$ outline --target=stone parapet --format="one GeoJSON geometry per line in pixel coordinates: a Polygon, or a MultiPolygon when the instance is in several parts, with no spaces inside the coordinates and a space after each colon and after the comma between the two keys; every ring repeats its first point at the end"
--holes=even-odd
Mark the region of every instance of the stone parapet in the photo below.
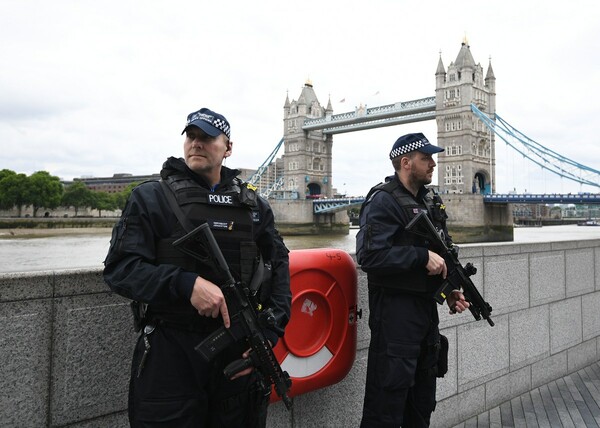
{"type": "MultiPolygon", "coordinates": [[[[472,262],[479,270],[472,280],[493,308],[492,317],[496,325],[492,328],[484,321],[475,321],[470,313],[454,316],[449,315],[446,307],[439,307],[440,328],[450,341],[449,372],[438,383],[436,411],[433,415],[432,426],[451,427],[539,386],[590,365],[600,358],[600,282],[600,240],[532,244],[475,244],[461,246],[460,258],[463,263],[472,262]]],[[[97,269],[0,275],[0,362],[0,426],[86,427],[91,426],[128,427],[126,408],[130,358],[136,337],[132,328],[128,301],[110,292],[97,269]]],[[[366,275],[359,269],[359,308],[364,312],[358,323],[357,355],[351,372],[337,384],[293,398],[294,410],[289,413],[279,401],[270,407],[268,428],[359,426],[360,421],[369,342],[367,288],[366,275]]]]}

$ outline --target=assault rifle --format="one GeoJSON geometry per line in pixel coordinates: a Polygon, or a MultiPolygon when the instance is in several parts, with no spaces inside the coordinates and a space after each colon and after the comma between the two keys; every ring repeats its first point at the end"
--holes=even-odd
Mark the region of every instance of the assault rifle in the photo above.
{"type": "Polygon", "coordinates": [[[494,326],[494,322],[490,318],[492,308],[483,298],[469,277],[477,273],[477,269],[469,262],[463,267],[458,258],[458,247],[453,244],[447,245],[441,231],[438,232],[428,217],[426,212],[422,211],[411,220],[406,227],[406,231],[411,232],[426,238],[433,244],[432,249],[444,258],[447,268],[447,277],[436,292],[434,298],[438,303],[442,304],[449,294],[454,290],[462,290],[466,300],[470,303],[469,309],[476,320],[486,319],[490,326],[494,326]]]}
{"type": "Polygon", "coordinates": [[[292,403],[287,393],[291,386],[291,380],[289,374],[282,369],[274,354],[270,343],[261,330],[275,323],[273,312],[269,309],[259,312],[255,299],[247,289],[242,290],[242,285],[236,282],[208,224],[204,223],[173,243],[176,248],[204,264],[210,266],[220,277],[224,278],[224,283],[220,286],[224,295],[230,316],[231,324],[229,328],[221,327],[196,346],[195,350],[208,362],[212,361],[219,353],[235,342],[244,340],[250,349],[249,358],[234,361],[224,368],[223,374],[228,378],[250,367],[254,367],[264,387],[273,385],[276,392],[281,398],[287,409],[291,409],[292,403]]]}

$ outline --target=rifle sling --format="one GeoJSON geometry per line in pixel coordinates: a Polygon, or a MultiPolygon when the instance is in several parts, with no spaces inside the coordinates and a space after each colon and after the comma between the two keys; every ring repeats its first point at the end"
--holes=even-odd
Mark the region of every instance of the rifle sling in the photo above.
{"type": "Polygon", "coordinates": [[[186,218],[177,201],[172,189],[162,178],[159,182],[168,201],[170,205],[173,212],[184,229],[188,233],[195,229],[192,223],[186,218]]]}

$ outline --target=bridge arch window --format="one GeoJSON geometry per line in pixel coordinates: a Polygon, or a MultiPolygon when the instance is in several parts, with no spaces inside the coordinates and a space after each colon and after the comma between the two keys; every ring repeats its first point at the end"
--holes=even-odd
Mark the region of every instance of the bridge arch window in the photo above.
{"type": "Polygon", "coordinates": [[[482,140],[477,143],[473,143],[473,151],[477,156],[488,157],[490,156],[490,146],[488,142],[484,140],[482,140]]]}
{"type": "Polygon", "coordinates": [[[298,186],[297,185],[297,179],[295,178],[290,178],[288,181],[288,190],[297,190],[298,186]]]}
{"type": "Polygon", "coordinates": [[[462,165],[447,165],[445,172],[444,181],[445,185],[458,184],[463,184],[462,165]]]}
{"type": "Polygon", "coordinates": [[[462,155],[462,146],[458,145],[453,145],[446,147],[446,155],[449,156],[455,156],[462,155]]]}
{"type": "Polygon", "coordinates": [[[324,168],[320,158],[314,158],[312,164],[312,168],[313,170],[322,171],[324,168]]]}

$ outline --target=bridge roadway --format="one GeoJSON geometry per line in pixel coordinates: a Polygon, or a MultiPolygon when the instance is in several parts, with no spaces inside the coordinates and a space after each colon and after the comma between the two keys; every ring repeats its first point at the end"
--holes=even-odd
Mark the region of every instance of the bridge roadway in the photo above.
{"type": "Polygon", "coordinates": [[[305,131],[322,130],[324,134],[336,134],[395,125],[406,123],[411,123],[435,119],[435,96],[425,98],[369,108],[365,107],[356,108],[355,111],[326,116],[321,118],[307,119],[301,127],[305,131]]]}
{"type": "Polygon", "coordinates": [[[600,204],[600,194],[586,193],[569,194],[495,194],[483,195],[484,203],[529,203],[533,204],[540,203],[581,204],[600,204]]]}
{"type": "MultiPolygon", "coordinates": [[[[495,194],[483,195],[483,199],[485,203],[515,203],[538,204],[587,204],[591,205],[596,204],[600,204],[600,194],[582,193],[578,194],[495,194]]],[[[344,198],[318,199],[313,200],[313,212],[316,214],[339,211],[345,209],[355,206],[360,206],[364,201],[364,197],[346,197],[344,198]]]]}
{"type": "Polygon", "coordinates": [[[572,428],[587,427],[600,427],[600,363],[597,362],[591,365],[566,376],[522,394],[500,405],[455,426],[454,428],[462,428],[545,427],[551,428],[558,427],[572,428]]]}

